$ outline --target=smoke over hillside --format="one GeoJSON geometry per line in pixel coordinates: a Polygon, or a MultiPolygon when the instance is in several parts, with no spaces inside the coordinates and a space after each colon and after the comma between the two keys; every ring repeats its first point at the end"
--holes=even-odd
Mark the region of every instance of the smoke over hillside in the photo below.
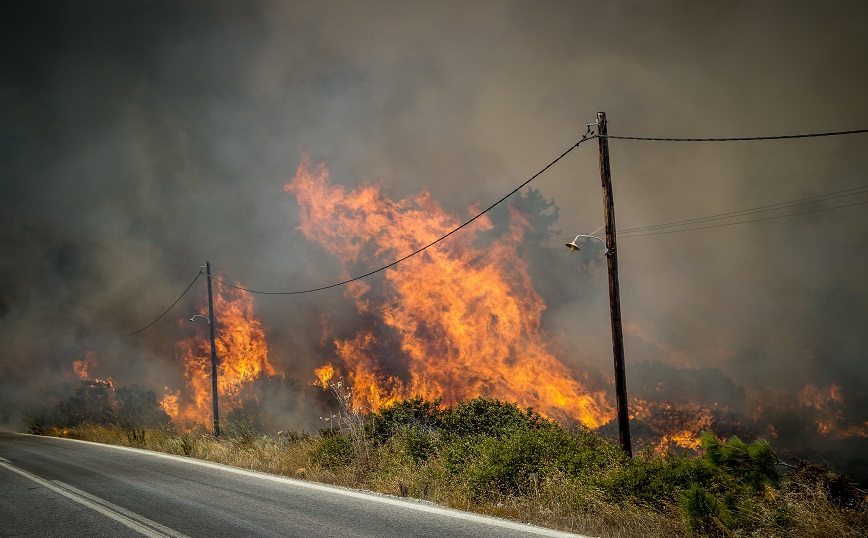
{"type": "MultiPolygon", "coordinates": [[[[374,269],[403,254],[398,249],[379,252],[349,224],[340,230],[360,254],[350,262],[333,253],[334,245],[305,234],[299,197],[286,191],[304,158],[327,166],[332,183],[353,191],[373,184],[393,204],[424,196],[444,214],[443,230],[493,202],[576,142],[599,110],[607,111],[610,134],[664,136],[745,136],[845,130],[868,127],[865,16],[863,3],[788,3],[785,11],[754,3],[636,2],[609,5],[569,2],[450,2],[423,6],[397,2],[207,2],[182,4],[152,1],[18,4],[3,18],[0,185],[0,423],[19,429],[21,409],[38,404],[52,387],[79,379],[72,366],[90,353],[98,359],[90,375],[122,385],[139,384],[162,397],[189,387],[178,343],[207,336],[207,329],[186,319],[205,308],[203,280],[162,320],[134,337],[124,337],[155,319],[184,290],[207,259],[227,282],[269,292],[320,287],[374,269]]],[[[863,205],[733,226],[620,239],[619,254],[629,392],[647,406],[636,428],[666,429],[669,421],[727,426],[735,414],[744,426],[834,459],[865,451],[868,296],[868,223],[863,205]],[[671,418],[654,402],[669,402],[688,418],[671,418]]],[[[529,205],[491,215],[490,230],[473,229],[442,246],[476,271],[490,254],[495,265],[514,255],[509,274],[537,314],[538,334],[512,346],[537,346],[590,394],[610,391],[611,361],[605,265],[596,245],[569,256],[561,243],[603,224],[595,143],[584,144],[534,182],[529,205]]],[[[857,136],[745,143],[678,144],[613,140],[609,143],[619,230],[721,214],[868,185],[868,138],[857,136]]],[[[335,348],[377,328],[362,307],[366,299],[384,305],[403,297],[380,276],[362,283],[373,290],[336,288],[306,295],[254,297],[255,317],[268,341],[268,364],[292,383],[295,399],[275,390],[276,420],[314,428],[321,404],[307,388],[323,364],[343,365],[335,348]]],[[[387,337],[376,350],[387,374],[411,380],[407,339],[387,337]]],[[[866,201],[866,195],[854,195],[805,207],[809,210],[866,201]]],[[[404,311],[402,330],[419,329],[414,312],[404,311]]],[[[405,231],[420,240],[436,228],[405,231]]]]}

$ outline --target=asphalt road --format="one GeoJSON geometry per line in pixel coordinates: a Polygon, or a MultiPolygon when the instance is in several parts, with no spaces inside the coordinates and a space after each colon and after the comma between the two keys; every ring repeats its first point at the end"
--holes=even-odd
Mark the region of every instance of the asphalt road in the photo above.
{"type": "Polygon", "coordinates": [[[78,536],[225,537],[254,536],[387,538],[392,537],[429,537],[433,538],[490,537],[579,536],[440,507],[433,504],[307,482],[167,454],[64,439],[0,432],[0,536],[78,536]]]}

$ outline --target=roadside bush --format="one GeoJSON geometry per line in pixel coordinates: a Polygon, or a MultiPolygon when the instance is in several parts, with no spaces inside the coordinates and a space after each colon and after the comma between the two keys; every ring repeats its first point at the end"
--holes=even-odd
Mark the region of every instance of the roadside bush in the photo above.
{"type": "Polygon", "coordinates": [[[524,412],[514,404],[487,398],[476,398],[459,404],[452,410],[445,413],[442,426],[449,436],[454,437],[484,436],[498,438],[508,437],[521,430],[538,428],[553,423],[537,414],[531,408],[524,412]]]}
{"type": "Polygon", "coordinates": [[[423,498],[448,506],[529,521],[564,530],[600,536],[671,538],[687,536],[853,538],[868,536],[865,494],[847,478],[800,459],[787,476],[778,475],[776,455],[765,441],[746,443],[734,437],[724,441],[709,434],[702,434],[702,454],[694,458],[669,452],[656,455],[650,446],[630,459],[618,447],[585,428],[570,431],[532,412],[496,400],[479,398],[443,411],[439,402],[413,398],[372,415],[367,423],[347,407],[340,429],[325,429],[313,437],[291,430],[272,436],[249,437],[250,447],[238,445],[245,432],[240,432],[216,439],[206,427],[178,434],[169,429],[122,429],[119,425],[48,429],[47,433],[166,451],[261,470],[393,494],[423,498]]]}
{"type": "Polygon", "coordinates": [[[334,470],[340,467],[345,467],[349,465],[353,462],[355,455],[355,449],[352,441],[348,436],[340,434],[335,434],[318,438],[318,442],[311,451],[309,457],[311,464],[330,470],[334,470]]]}
{"type": "Polygon", "coordinates": [[[723,470],[747,485],[758,491],[766,485],[777,487],[779,483],[780,475],[776,467],[779,460],[767,442],[763,440],[757,440],[748,445],[736,437],[732,437],[727,441],[718,440],[710,431],[701,433],[702,459],[723,470]]]}
{"type": "Polygon", "coordinates": [[[455,475],[460,475],[465,482],[472,500],[479,501],[502,495],[517,495],[530,489],[536,491],[547,470],[556,468],[556,463],[570,442],[570,435],[556,424],[543,428],[518,430],[513,435],[503,438],[484,436],[459,440],[450,445],[446,451],[446,468],[455,475]]]}
{"type": "Polygon", "coordinates": [[[625,456],[617,465],[613,465],[609,470],[598,475],[598,483],[610,502],[622,505],[628,503],[637,503],[661,509],[668,504],[677,502],[679,493],[695,484],[707,486],[718,481],[712,468],[700,461],[666,452],[652,457],[630,459],[625,456]]]}
{"type": "Polygon", "coordinates": [[[561,471],[570,476],[579,477],[596,475],[605,470],[628,460],[626,454],[619,448],[584,427],[571,434],[557,458],[557,466],[561,471]]]}
{"type": "Polygon", "coordinates": [[[415,426],[405,429],[401,438],[404,453],[415,463],[422,463],[426,461],[436,453],[437,449],[435,434],[415,426]]]}
{"type": "Polygon", "coordinates": [[[732,522],[729,512],[725,505],[721,502],[715,496],[694,483],[689,489],[680,495],[680,505],[689,527],[693,532],[713,536],[728,535],[732,522]]]}
{"type": "Polygon", "coordinates": [[[85,380],[74,386],[66,385],[50,396],[42,407],[25,411],[23,419],[31,433],[41,434],[52,428],[67,428],[86,424],[107,425],[117,424],[124,429],[144,428],[151,427],[158,428],[168,424],[171,418],[162,410],[154,392],[143,389],[137,385],[122,386],[116,390],[109,381],[93,380],[85,380]]]}
{"type": "Polygon", "coordinates": [[[419,395],[413,398],[395,403],[371,415],[365,426],[366,433],[376,444],[382,444],[398,433],[407,430],[428,433],[440,430],[443,426],[443,418],[448,413],[440,408],[442,399],[426,400],[419,395]]]}

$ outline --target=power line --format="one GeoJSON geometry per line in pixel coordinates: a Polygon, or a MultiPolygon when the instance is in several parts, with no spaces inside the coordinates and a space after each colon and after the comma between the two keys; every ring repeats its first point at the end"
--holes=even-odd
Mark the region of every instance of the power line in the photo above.
{"type": "Polygon", "coordinates": [[[807,214],[851,207],[861,205],[868,204],[868,200],[864,201],[832,207],[820,208],[782,215],[747,220],[729,223],[725,223],[674,230],[667,230],[654,232],[640,233],[629,235],[624,235],[618,234],[618,238],[628,238],[675,233],[705,229],[724,227],[753,222],[757,222],[777,219],[807,214]]]}
{"type": "MultiPolygon", "coordinates": [[[[592,132],[589,124],[589,130],[579,141],[529,179],[517,187],[480,213],[441,237],[403,257],[377,269],[349,279],[329,285],[315,288],[295,291],[269,292],[241,287],[216,278],[212,276],[213,280],[230,287],[251,293],[267,295],[291,295],[311,293],[345,285],[372,275],[397,265],[431,247],[465,227],[507,199],[540,175],[585,141],[600,136],[592,132]]],[[[758,141],[824,137],[868,133],[868,129],[857,130],[768,136],[696,138],[639,137],[633,136],[606,135],[606,138],[615,139],[647,141],[698,142],[758,141]]],[[[735,212],[730,217],[771,209],[761,208],[755,208],[741,212],[735,212]]],[[[764,218],[740,222],[703,227],[708,228],[765,220],[770,220],[770,218],[764,218]]],[[[669,225],[656,225],[632,230],[628,230],[623,233],[661,227],[665,227],[669,225]]],[[[697,222],[712,220],[725,217],[721,215],[698,219],[697,222]]],[[[647,234],[624,235],[624,237],[637,237],[643,235],[655,235],[647,232],[647,234]]],[[[788,204],[799,205],[794,201],[781,204],[783,208],[788,204]]],[[[808,211],[791,215],[808,213],[816,211],[808,211]]],[[[671,231],[688,231],[684,229],[671,231]]],[[[702,229],[698,227],[690,229],[702,229]]],[[[847,205],[839,207],[850,207],[847,205]]],[[[657,232],[657,234],[668,232],[657,232]]]]}
{"type": "MultiPolygon", "coordinates": [[[[649,231],[657,229],[695,224],[778,209],[849,196],[862,193],[868,186],[862,186],[817,196],[727,213],[663,224],[653,225],[624,230],[617,235],[625,238],[681,232],[702,229],[714,228],[781,218],[866,204],[868,201],[757,219],[675,230],[649,231]]],[[[588,130],[577,143],[572,146],[534,175],[484,210],[439,238],[395,261],[361,275],[326,286],[296,291],[271,292],[261,291],[234,285],[212,276],[212,279],[226,286],[251,293],[267,295],[292,295],[310,293],[337,287],[362,279],[397,265],[439,243],[470,224],[506,200],[511,196],[530,183],[584,142],[601,135],[593,133],[589,123],[588,130]]],[[[642,141],[697,142],[757,141],[824,137],[868,133],[868,129],[787,135],[740,137],[692,138],[648,137],[605,135],[605,138],[642,141]]],[[[182,294],[159,316],[150,323],[140,329],[124,336],[132,336],[146,330],[167,314],[186,294],[202,274],[201,269],[182,294]]]]}
{"type": "Polygon", "coordinates": [[[750,214],[759,213],[803,205],[861,194],[868,192],[868,185],[861,186],[799,199],[747,209],[707,216],[660,224],[631,228],[619,231],[619,233],[627,234],[633,232],[645,231],[656,229],[690,225],[708,221],[729,219],[750,214]]]}
{"type": "Polygon", "coordinates": [[[124,336],[127,337],[132,336],[141,332],[145,330],[153,325],[169,312],[186,294],[190,290],[194,284],[202,274],[201,269],[188,286],[180,296],[161,314],[149,324],[134,332],[130,333],[124,336]]]}
{"type": "Polygon", "coordinates": [[[250,289],[228,283],[212,276],[213,280],[230,287],[251,293],[267,295],[295,295],[315,292],[341,286],[367,277],[397,265],[444,240],[473,222],[506,200],[546,171],[585,141],[595,137],[589,130],[582,138],[534,175],[484,210],[439,238],[397,260],[379,268],[349,279],[329,285],[310,289],[295,291],[269,292],[250,289]]]}
{"type": "Polygon", "coordinates": [[[868,133],[868,129],[853,130],[818,133],[811,133],[788,135],[764,136],[740,137],[695,138],[644,137],[632,136],[607,135],[607,138],[612,139],[643,141],[691,142],[713,142],[746,141],[775,140],[824,137],[855,134],[868,133]]]}

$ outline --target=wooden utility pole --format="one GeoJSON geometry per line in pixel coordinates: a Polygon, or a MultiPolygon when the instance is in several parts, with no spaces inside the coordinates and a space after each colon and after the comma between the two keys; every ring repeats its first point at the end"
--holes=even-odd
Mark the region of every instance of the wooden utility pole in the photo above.
{"type": "Polygon", "coordinates": [[[215,323],[212,292],[212,287],[210,267],[210,261],[206,261],[207,286],[209,307],[209,323],[211,354],[212,396],[214,436],[219,438],[220,434],[218,404],[218,377],[217,360],[215,340],[215,323]]]}
{"type": "Polygon", "coordinates": [[[619,429],[619,439],[622,449],[632,458],[632,451],[627,400],[625,366],[618,276],[615,219],[609,159],[606,116],[604,112],[597,112],[597,121],[601,177],[603,194],[608,270],[611,325],[613,344],[617,414],[619,429]]]}

